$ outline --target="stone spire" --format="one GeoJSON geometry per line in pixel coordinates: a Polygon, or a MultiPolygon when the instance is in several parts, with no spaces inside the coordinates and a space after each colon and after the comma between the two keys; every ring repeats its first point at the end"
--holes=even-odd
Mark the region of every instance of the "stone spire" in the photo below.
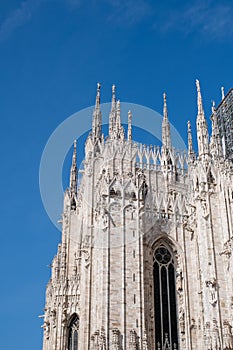
{"type": "Polygon", "coordinates": [[[166,99],[166,93],[164,93],[163,96],[164,102],[163,113],[162,130],[162,143],[164,148],[169,149],[171,148],[171,141],[170,128],[170,124],[168,118],[167,102],[166,99]]]}
{"type": "Polygon", "coordinates": [[[117,101],[116,117],[116,129],[117,133],[119,133],[121,128],[121,113],[120,100],[117,101]]]}
{"type": "Polygon", "coordinates": [[[198,111],[198,115],[204,115],[204,111],[203,106],[202,97],[200,88],[200,84],[199,80],[196,79],[197,95],[197,99],[198,111]]]}
{"type": "Polygon", "coordinates": [[[128,114],[128,133],[127,137],[128,135],[128,140],[131,141],[132,139],[132,113],[129,109],[128,114]]]}
{"type": "Polygon", "coordinates": [[[114,85],[112,85],[112,96],[111,109],[109,117],[109,135],[111,139],[113,136],[114,131],[115,127],[116,119],[116,86],[114,85]]]}
{"type": "Polygon", "coordinates": [[[121,115],[120,100],[117,101],[116,119],[116,130],[115,135],[117,139],[119,139],[123,140],[124,138],[124,129],[121,123],[121,115]]]}
{"type": "Polygon", "coordinates": [[[116,107],[116,87],[113,83],[112,88],[112,99],[111,110],[112,112],[115,111],[116,107]]]}
{"type": "Polygon", "coordinates": [[[102,116],[100,108],[100,92],[101,84],[99,83],[97,83],[97,92],[96,97],[95,108],[93,113],[92,128],[92,139],[94,140],[99,139],[101,138],[102,120],[102,116]]]}
{"type": "Polygon", "coordinates": [[[69,187],[71,195],[76,195],[77,193],[77,143],[75,139],[74,144],[72,160],[72,163],[70,171],[70,183],[69,187]]]}
{"type": "Polygon", "coordinates": [[[120,100],[116,101],[116,96],[115,91],[116,93],[116,88],[114,84],[112,87],[112,98],[111,109],[109,117],[109,135],[111,139],[124,139],[124,129],[121,124],[121,115],[120,100]]]}
{"type": "Polygon", "coordinates": [[[196,121],[197,129],[198,150],[199,157],[201,157],[205,156],[209,154],[209,141],[208,130],[206,121],[204,113],[204,109],[203,106],[201,93],[199,80],[196,80],[197,94],[197,102],[198,112],[196,121]]]}
{"type": "Polygon", "coordinates": [[[192,137],[191,126],[191,124],[189,120],[187,124],[188,126],[188,154],[189,158],[193,158],[194,154],[193,145],[192,137]]]}
{"type": "Polygon", "coordinates": [[[222,148],[219,130],[217,120],[216,110],[215,106],[215,102],[213,100],[212,109],[212,114],[211,118],[212,124],[212,133],[210,143],[210,151],[212,155],[212,156],[216,157],[217,156],[221,156],[223,152],[222,153],[222,148]]]}

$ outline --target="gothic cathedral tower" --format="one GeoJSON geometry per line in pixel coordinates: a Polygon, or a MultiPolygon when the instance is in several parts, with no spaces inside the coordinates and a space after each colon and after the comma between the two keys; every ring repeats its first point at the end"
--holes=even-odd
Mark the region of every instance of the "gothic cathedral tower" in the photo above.
{"type": "Polygon", "coordinates": [[[232,327],[233,323],[233,262],[232,258],[233,236],[232,231],[233,219],[233,176],[232,163],[223,153],[215,106],[212,110],[212,134],[209,138],[199,82],[197,81],[198,108],[197,125],[198,155],[193,151],[191,127],[188,122],[188,153],[179,153],[172,147],[166,97],[164,93],[164,116],[162,126],[162,148],[139,145],[132,140],[132,114],[129,110],[127,136],[121,122],[121,107],[115,96],[115,85],[112,89],[112,101],[109,119],[109,134],[106,139],[102,133],[102,119],[100,105],[100,85],[98,84],[91,132],[86,141],[84,167],[81,183],[77,187],[76,141],[74,147],[69,186],[64,195],[64,206],[62,222],[62,239],[52,263],[52,275],[47,287],[44,321],[44,335],[43,350],[202,350],[233,349],[232,327]]]}

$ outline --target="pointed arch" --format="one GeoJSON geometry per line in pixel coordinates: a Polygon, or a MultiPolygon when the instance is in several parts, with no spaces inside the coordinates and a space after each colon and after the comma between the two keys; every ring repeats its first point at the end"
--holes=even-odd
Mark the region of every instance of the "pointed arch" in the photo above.
{"type": "Polygon", "coordinates": [[[78,350],[78,340],[79,322],[79,318],[77,314],[73,314],[70,319],[68,323],[68,350],[78,350]]]}
{"type": "Polygon", "coordinates": [[[176,260],[174,251],[166,239],[158,239],[153,246],[153,274],[154,296],[154,315],[155,337],[155,349],[160,349],[169,344],[169,348],[178,348],[178,325],[177,304],[176,281],[176,260]]]}

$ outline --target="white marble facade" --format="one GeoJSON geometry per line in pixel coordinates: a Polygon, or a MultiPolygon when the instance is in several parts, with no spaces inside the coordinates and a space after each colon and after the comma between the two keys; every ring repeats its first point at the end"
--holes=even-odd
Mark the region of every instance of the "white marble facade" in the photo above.
{"type": "Polygon", "coordinates": [[[44,331],[43,350],[147,350],[178,349],[202,350],[233,349],[232,327],[233,323],[233,236],[232,232],[233,204],[233,163],[223,157],[215,108],[212,109],[212,133],[209,138],[203,107],[199,82],[197,81],[198,106],[197,125],[198,155],[193,152],[191,128],[188,122],[188,154],[178,153],[172,148],[166,100],[164,95],[164,117],[162,127],[162,147],[141,146],[132,141],[132,113],[128,114],[128,130],[126,135],[121,123],[120,102],[116,101],[114,85],[109,120],[109,134],[107,138],[102,137],[100,101],[100,84],[97,89],[96,103],[93,115],[92,131],[86,140],[84,168],[81,184],[77,189],[76,143],[75,142],[70,177],[70,184],[64,195],[64,208],[62,222],[62,239],[52,263],[52,274],[46,292],[46,301],[43,327],[44,331]],[[155,261],[165,277],[158,284],[159,272],[155,272],[155,261]],[[166,314],[166,299],[169,310],[166,314]],[[163,293],[165,283],[167,294],[163,293]],[[166,276],[165,271],[171,271],[166,276]]]}

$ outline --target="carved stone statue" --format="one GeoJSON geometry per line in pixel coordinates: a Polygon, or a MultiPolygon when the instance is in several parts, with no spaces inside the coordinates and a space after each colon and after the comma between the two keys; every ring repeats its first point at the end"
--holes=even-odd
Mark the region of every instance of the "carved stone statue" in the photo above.
{"type": "Polygon", "coordinates": [[[208,287],[209,291],[209,301],[211,305],[215,306],[217,302],[217,282],[215,277],[212,277],[210,280],[206,281],[206,287],[208,287]]]}
{"type": "Polygon", "coordinates": [[[213,319],[213,323],[212,340],[212,350],[219,350],[221,349],[219,336],[219,332],[218,328],[217,321],[216,319],[213,319]]]}
{"type": "Polygon", "coordinates": [[[49,321],[45,321],[42,327],[43,327],[44,331],[44,335],[45,339],[49,339],[50,333],[50,325],[49,321]]]}
{"type": "Polygon", "coordinates": [[[181,307],[179,311],[179,319],[180,331],[183,335],[185,332],[185,318],[184,309],[181,307]]]}
{"type": "Polygon", "coordinates": [[[136,332],[133,328],[131,331],[130,329],[130,334],[129,349],[132,350],[139,350],[138,343],[138,337],[136,332]]]}
{"type": "Polygon", "coordinates": [[[51,310],[51,314],[52,324],[53,328],[56,327],[56,310],[52,309],[54,310],[51,310]]]}
{"type": "Polygon", "coordinates": [[[233,348],[233,341],[232,332],[232,328],[228,321],[226,320],[224,320],[223,325],[223,350],[232,350],[233,348]]]}
{"type": "Polygon", "coordinates": [[[183,275],[182,270],[179,266],[176,271],[176,283],[177,289],[180,293],[183,289],[183,275]]]}
{"type": "Polygon", "coordinates": [[[113,345],[112,349],[114,350],[118,350],[122,349],[120,347],[120,332],[118,328],[113,328],[112,331],[112,345],[113,345]]]}
{"type": "Polygon", "coordinates": [[[146,332],[144,332],[143,339],[143,341],[142,350],[149,350],[147,336],[146,332]]]}
{"type": "Polygon", "coordinates": [[[205,341],[205,350],[212,350],[212,339],[210,329],[210,323],[208,322],[206,322],[205,327],[204,339],[205,341]]]}

